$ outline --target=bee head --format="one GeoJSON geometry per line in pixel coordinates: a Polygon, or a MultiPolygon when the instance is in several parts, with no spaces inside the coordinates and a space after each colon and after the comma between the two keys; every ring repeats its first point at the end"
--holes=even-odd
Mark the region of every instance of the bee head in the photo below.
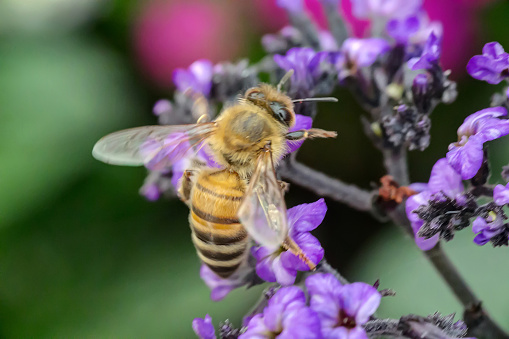
{"type": "Polygon", "coordinates": [[[245,92],[244,99],[253,104],[260,107],[270,114],[276,120],[287,127],[292,127],[295,123],[295,114],[291,98],[277,90],[275,87],[267,84],[260,84],[260,86],[251,88],[245,92]]]}

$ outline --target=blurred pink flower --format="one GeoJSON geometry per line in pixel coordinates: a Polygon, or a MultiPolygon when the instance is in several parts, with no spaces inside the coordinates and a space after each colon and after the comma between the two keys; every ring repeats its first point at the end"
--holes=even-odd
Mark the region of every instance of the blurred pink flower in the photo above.
{"type": "Polygon", "coordinates": [[[133,42],[135,53],[143,72],[147,74],[155,83],[163,87],[171,87],[173,70],[178,67],[186,68],[197,59],[206,58],[214,62],[234,59],[242,54],[243,45],[241,16],[238,15],[239,7],[235,2],[218,2],[203,0],[156,0],[156,1],[142,1],[133,29],[133,42]]]}

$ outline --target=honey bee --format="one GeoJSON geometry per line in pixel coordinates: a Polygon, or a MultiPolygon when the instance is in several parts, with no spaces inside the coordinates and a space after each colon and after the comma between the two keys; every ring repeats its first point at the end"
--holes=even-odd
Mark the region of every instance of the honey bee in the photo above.
{"type": "MultiPolygon", "coordinates": [[[[206,144],[221,168],[211,168],[204,166],[197,166],[184,171],[178,196],[191,208],[189,218],[193,242],[201,261],[220,277],[229,278],[246,260],[250,238],[262,245],[275,249],[283,247],[300,257],[312,270],[315,266],[289,236],[286,209],[281,182],[276,179],[275,165],[287,151],[286,140],[297,141],[312,138],[328,138],[336,136],[336,132],[314,129],[288,132],[295,123],[294,102],[311,101],[338,101],[334,98],[313,98],[293,100],[280,91],[281,84],[292,74],[288,73],[277,87],[263,83],[246,91],[235,104],[225,108],[213,122],[204,122],[201,117],[196,124],[146,126],[115,132],[104,137],[97,142],[92,153],[97,160],[116,165],[141,166],[156,157],[159,152],[187,143],[196,149],[206,144]],[[141,152],[141,146],[149,140],[156,145],[150,152],[141,152]]],[[[172,158],[166,158],[160,165],[164,168],[185,155],[173,154],[172,158]]]]}

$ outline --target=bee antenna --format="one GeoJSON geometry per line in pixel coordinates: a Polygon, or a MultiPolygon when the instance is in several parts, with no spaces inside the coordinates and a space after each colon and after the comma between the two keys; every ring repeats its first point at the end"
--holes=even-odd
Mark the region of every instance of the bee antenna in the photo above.
{"type": "Polygon", "coordinates": [[[290,69],[282,78],[278,84],[277,87],[277,91],[280,92],[281,92],[281,88],[289,79],[294,74],[294,70],[292,69],[290,69]]]}
{"type": "Polygon", "coordinates": [[[318,97],[316,98],[308,98],[296,99],[292,100],[293,103],[312,102],[338,102],[338,99],[333,97],[318,97]]]}

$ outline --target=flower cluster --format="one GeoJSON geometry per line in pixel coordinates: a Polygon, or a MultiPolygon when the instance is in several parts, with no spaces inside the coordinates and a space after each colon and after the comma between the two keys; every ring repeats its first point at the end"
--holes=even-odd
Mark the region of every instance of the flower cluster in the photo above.
{"type": "MultiPolygon", "coordinates": [[[[253,338],[358,338],[368,337],[362,326],[369,320],[380,304],[381,295],[374,287],[364,283],[341,284],[332,274],[317,273],[307,277],[305,284],[306,290],[309,296],[309,303],[307,303],[306,295],[302,289],[296,286],[284,287],[278,290],[268,301],[267,305],[262,312],[252,316],[238,338],[242,339],[253,338]]],[[[214,331],[209,315],[202,319],[198,318],[193,321],[193,329],[200,338],[215,338],[214,331]]]]}
{"type": "MultiPolygon", "coordinates": [[[[428,250],[435,246],[439,239],[451,240],[454,232],[470,225],[471,218],[475,218],[472,224],[472,231],[477,234],[473,242],[479,245],[483,245],[491,241],[494,246],[508,245],[508,226],[505,222],[507,218],[502,207],[509,202],[507,186],[498,185],[494,188],[487,185],[490,172],[488,164],[488,155],[485,143],[509,134],[509,123],[506,106],[509,99],[506,94],[498,103],[503,105],[483,109],[467,117],[457,131],[458,141],[450,144],[446,157],[437,161],[431,173],[430,181],[423,191],[407,200],[406,211],[416,237],[416,243],[422,250],[428,250]],[[494,200],[483,205],[478,205],[481,197],[494,200]],[[469,180],[469,189],[465,190],[463,180],[469,180]]],[[[498,83],[504,79],[504,74],[507,70],[508,55],[498,43],[487,43],[483,49],[483,55],[473,57],[467,67],[468,72],[475,78],[492,83],[498,83]]]]}
{"type": "MultiPolygon", "coordinates": [[[[294,100],[331,94],[338,86],[349,89],[366,112],[363,121],[365,131],[378,148],[391,155],[405,154],[406,150],[425,150],[430,143],[431,113],[439,103],[452,103],[457,97],[456,84],[448,79],[450,71],[442,69],[440,62],[442,54],[442,28],[440,23],[431,22],[424,10],[422,0],[360,0],[352,2],[354,15],[359,19],[369,19],[371,35],[364,38],[350,37],[338,12],[338,0],[321,0],[330,30],[323,30],[311,20],[305,9],[303,0],[276,0],[277,5],[287,11],[291,24],[277,33],[264,36],[261,43],[268,55],[253,66],[245,60],[215,64],[207,60],[198,60],[185,69],[175,70],[173,80],[176,90],[173,100],[158,100],[153,110],[160,124],[194,124],[198,118],[195,105],[198,99],[205,99],[207,112],[213,117],[219,108],[236,100],[245,90],[258,84],[262,73],[268,73],[271,83],[276,83],[286,74],[293,72],[282,90],[294,100]]],[[[211,290],[211,300],[219,301],[235,288],[253,285],[264,281],[275,283],[262,306],[258,305],[255,313],[245,319],[244,328],[236,329],[228,322],[220,327],[221,338],[365,338],[374,333],[397,337],[422,337],[427,334],[440,338],[464,337],[466,329],[462,322],[452,323],[453,317],[431,316],[427,317],[405,316],[396,321],[385,322],[372,316],[380,304],[382,295],[376,288],[364,283],[341,284],[332,273],[307,272],[298,277],[298,271],[309,271],[309,265],[289,249],[292,242],[301,249],[310,264],[318,265],[325,255],[319,241],[309,233],[321,224],[327,210],[324,199],[312,203],[296,206],[287,211],[289,233],[286,242],[274,249],[255,243],[246,261],[228,278],[220,278],[207,265],[201,265],[200,276],[211,290]],[[293,284],[301,278],[299,286],[293,284]]],[[[509,204],[509,185],[489,186],[488,181],[490,172],[486,143],[509,134],[509,88],[492,99],[492,106],[468,116],[458,130],[458,141],[450,144],[447,154],[434,165],[428,183],[403,186],[397,205],[410,195],[406,202],[406,212],[418,246],[423,250],[430,250],[442,239],[448,241],[459,231],[472,224],[476,244],[483,245],[490,242],[495,246],[509,245],[509,225],[504,207],[509,204]]],[[[181,135],[174,133],[163,140],[147,140],[140,149],[149,173],[141,192],[150,200],[177,190],[184,170],[198,162],[212,168],[217,165],[204,144],[194,148],[190,143],[174,143],[181,135]]],[[[509,57],[500,44],[493,42],[485,45],[481,55],[473,56],[466,69],[474,78],[494,84],[509,80],[509,57]]],[[[291,131],[310,128],[317,109],[316,102],[302,100],[295,106],[296,124],[291,131]]],[[[217,338],[209,315],[202,319],[194,319],[193,329],[200,338],[217,338]]],[[[290,153],[299,148],[301,142],[288,142],[287,148],[290,153]]],[[[507,167],[504,178],[509,178],[507,167]]]]}

